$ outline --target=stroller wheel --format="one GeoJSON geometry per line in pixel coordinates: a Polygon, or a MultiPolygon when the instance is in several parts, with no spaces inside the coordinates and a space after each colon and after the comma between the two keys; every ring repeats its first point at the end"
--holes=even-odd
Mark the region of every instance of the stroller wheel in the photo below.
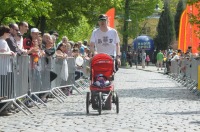
{"type": "Polygon", "coordinates": [[[98,97],[98,109],[99,115],[101,115],[102,107],[102,94],[103,93],[99,92],[98,97]]]}
{"type": "Polygon", "coordinates": [[[112,103],[115,103],[116,101],[116,95],[114,91],[112,93],[112,103]]]}
{"type": "Polygon", "coordinates": [[[116,92],[115,99],[116,111],[116,113],[119,113],[119,98],[116,92]]]}
{"type": "Polygon", "coordinates": [[[86,110],[87,114],[89,114],[89,110],[90,100],[90,92],[87,92],[86,101],[86,110]]]}

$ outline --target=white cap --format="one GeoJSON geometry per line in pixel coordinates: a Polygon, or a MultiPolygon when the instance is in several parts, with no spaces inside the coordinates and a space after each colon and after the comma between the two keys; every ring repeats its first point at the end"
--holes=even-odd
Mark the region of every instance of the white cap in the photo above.
{"type": "Polygon", "coordinates": [[[40,33],[40,32],[37,28],[33,28],[32,27],[31,32],[36,32],[40,33]]]}

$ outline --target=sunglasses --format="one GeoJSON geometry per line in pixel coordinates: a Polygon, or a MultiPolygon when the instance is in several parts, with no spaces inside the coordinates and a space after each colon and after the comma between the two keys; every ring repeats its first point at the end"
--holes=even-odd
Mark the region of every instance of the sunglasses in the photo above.
{"type": "Polygon", "coordinates": [[[106,19],[99,19],[100,22],[102,22],[106,21],[106,19]]]}
{"type": "Polygon", "coordinates": [[[17,29],[13,29],[18,32],[20,30],[17,29]]]}

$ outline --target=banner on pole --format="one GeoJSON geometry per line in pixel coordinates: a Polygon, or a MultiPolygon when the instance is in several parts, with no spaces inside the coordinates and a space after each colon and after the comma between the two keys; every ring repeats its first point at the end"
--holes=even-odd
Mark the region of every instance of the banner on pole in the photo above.
{"type": "Polygon", "coordinates": [[[106,13],[106,14],[108,17],[108,26],[114,28],[114,24],[115,12],[115,8],[113,8],[109,9],[106,13]]]}

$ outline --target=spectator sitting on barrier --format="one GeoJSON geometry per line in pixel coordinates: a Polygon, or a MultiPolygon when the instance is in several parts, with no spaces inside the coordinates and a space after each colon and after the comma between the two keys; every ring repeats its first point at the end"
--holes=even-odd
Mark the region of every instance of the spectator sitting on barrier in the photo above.
{"type": "Polygon", "coordinates": [[[39,46],[38,40],[37,39],[32,41],[33,45],[34,46],[29,49],[33,51],[31,55],[32,55],[33,59],[34,62],[37,63],[38,66],[38,62],[39,58],[44,56],[45,54],[45,53],[39,46]]]}
{"type": "Polygon", "coordinates": [[[48,34],[55,36],[55,42],[56,42],[59,36],[58,32],[54,30],[52,30],[48,32],[50,33],[48,34]]]}
{"type": "Polygon", "coordinates": [[[56,55],[56,57],[65,59],[66,58],[69,56],[66,54],[66,44],[65,43],[61,43],[57,48],[55,53],[56,55]]]}
{"type": "Polygon", "coordinates": [[[32,28],[31,31],[31,32],[30,36],[24,39],[23,42],[24,49],[27,49],[27,53],[29,54],[36,53],[40,50],[37,48],[32,48],[34,44],[34,41],[37,40],[38,40],[40,31],[36,28],[32,28]]]}
{"type": "Polygon", "coordinates": [[[51,37],[53,41],[54,48],[56,49],[56,41],[57,37],[55,35],[51,35],[51,37]]]}
{"type": "Polygon", "coordinates": [[[44,33],[42,37],[42,49],[46,49],[45,48],[47,41],[47,39],[48,41],[51,37],[49,33],[44,33]]]}
{"type": "Polygon", "coordinates": [[[187,52],[189,53],[187,53],[191,59],[192,57],[192,47],[190,46],[188,46],[187,52]]]}
{"type": "MultiPolygon", "coordinates": [[[[53,40],[51,36],[49,37],[47,37],[46,41],[45,39],[45,43],[46,43],[44,48],[45,54],[45,56],[47,57],[46,60],[47,65],[49,63],[49,59],[48,58],[53,56],[55,54],[55,50],[53,40]]],[[[48,93],[44,94],[41,94],[39,95],[42,100],[43,100],[46,104],[47,100],[48,93]]],[[[54,80],[57,76],[57,74],[53,73],[55,72],[50,71],[50,82],[54,80]]]]}
{"type": "Polygon", "coordinates": [[[68,42],[71,46],[71,51],[73,49],[75,44],[74,41],[68,41],[68,42]]]}
{"type": "Polygon", "coordinates": [[[45,55],[44,51],[42,50],[40,46],[38,41],[39,39],[39,32],[41,32],[37,29],[36,28],[32,28],[31,31],[31,36],[28,38],[24,39],[24,44],[25,48],[29,50],[28,52],[30,56],[31,55],[33,58],[33,62],[36,64],[35,67],[38,63],[39,58],[45,55]]]}
{"type": "Polygon", "coordinates": [[[178,54],[175,52],[173,52],[171,61],[176,61],[180,59],[178,54]]]}
{"type": "Polygon", "coordinates": [[[72,51],[71,44],[70,43],[66,43],[66,55],[67,53],[68,57],[72,57],[72,51]]]}
{"type": "Polygon", "coordinates": [[[76,42],[78,43],[79,51],[82,56],[84,56],[85,52],[85,50],[83,50],[87,47],[84,45],[83,45],[81,41],[76,42]]]}
{"type": "MultiPolygon", "coordinates": [[[[6,41],[5,40],[9,37],[10,33],[10,28],[7,26],[0,26],[0,53],[3,53],[15,55],[15,53],[11,51],[6,41]]],[[[0,75],[1,81],[0,79],[1,83],[0,90],[1,91],[5,88],[1,86],[4,86],[5,81],[2,80],[8,79],[7,82],[7,83],[10,82],[9,78],[7,78],[7,75],[0,75]]],[[[8,110],[10,106],[10,105],[6,107],[0,114],[0,116],[7,116],[12,115],[12,113],[8,111],[8,110]]],[[[8,98],[2,95],[4,94],[0,95],[0,103],[1,102],[1,100],[4,100],[8,98]],[[1,97],[2,96],[4,97],[1,97]]],[[[0,109],[6,104],[7,103],[1,103],[0,104],[0,109]]],[[[4,63],[4,60],[1,59],[1,64],[5,65],[6,64],[7,64],[6,62],[4,63]]],[[[1,70],[3,70],[2,68],[1,70]]]]}
{"type": "MultiPolygon", "coordinates": [[[[78,43],[76,43],[73,45],[73,49],[77,48],[78,50],[79,48],[79,47],[78,43]]],[[[78,51],[79,53],[79,50],[78,51]]]]}
{"type": "Polygon", "coordinates": [[[54,55],[55,51],[54,44],[53,45],[53,40],[50,36],[50,39],[47,39],[45,47],[45,52],[46,56],[48,56],[49,57],[54,55]]]}
{"type": "Polygon", "coordinates": [[[19,38],[17,42],[18,48],[24,52],[24,53],[28,52],[24,49],[23,44],[23,34],[24,36],[25,32],[26,34],[29,28],[28,23],[24,21],[22,21],[18,24],[19,28],[19,32],[17,36],[19,38]]]}
{"type": "Polygon", "coordinates": [[[88,47],[86,46],[84,49],[84,56],[83,54],[84,59],[89,60],[90,60],[90,51],[88,47]]]}
{"type": "Polygon", "coordinates": [[[0,26],[0,52],[2,53],[6,53],[14,55],[16,54],[12,51],[10,49],[6,41],[5,41],[8,37],[9,39],[10,32],[10,28],[7,26],[0,26]]]}
{"type": "Polygon", "coordinates": [[[21,34],[20,34],[18,25],[15,23],[11,23],[10,25],[9,23],[10,30],[10,34],[9,38],[6,39],[8,45],[11,51],[13,51],[13,52],[18,54],[19,55],[23,54],[25,51],[21,49],[20,48],[17,43],[17,40],[18,42],[20,38],[17,36],[21,36],[21,34]]]}
{"type": "MultiPolygon", "coordinates": [[[[83,76],[83,72],[79,70],[82,69],[82,66],[80,66],[76,65],[75,76],[75,80],[77,80],[81,77],[83,76]]],[[[78,48],[74,48],[73,51],[73,53],[72,54],[75,59],[76,59],[76,57],[80,56],[79,51],[79,49],[78,48]]]]}
{"type": "Polygon", "coordinates": [[[69,40],[68,40],[67,36],[63,36],[61,42],[60,41],[57,45],[57,47],[62,43],[63,43],[67,44],[69,40]]]}
{"type": "Polygon", "coordinates": [[[38,38],[38,45],[41,50],[42,48],[42,37],[40,35],[38,38]]]}

